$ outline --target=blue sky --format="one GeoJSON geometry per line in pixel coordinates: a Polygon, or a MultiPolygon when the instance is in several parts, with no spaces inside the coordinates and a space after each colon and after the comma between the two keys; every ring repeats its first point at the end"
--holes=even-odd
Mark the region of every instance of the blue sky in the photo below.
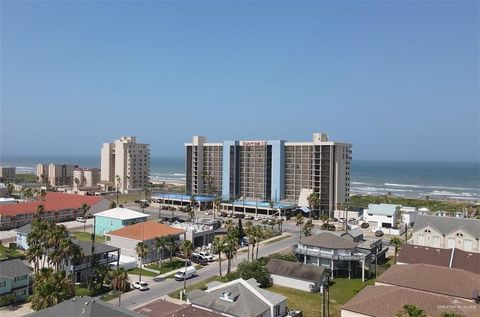
{"type": "Polygon", "coordinates": [[[479,70],[479,6],[478,2],[230,2],[105,2],[81,1],[23,2],[1,1],[1,155],[53,155],[57,154],[98,155],[101,144],[124,135],[136,135],[140,142],[150,143],[153,156],[183,156],[183,143],[189,141],[192,135],[205,135],[212,141],[231,139],[285,139],[295,141],[311,140],[312,131],[328,132],[331,139],[353,143],[353,157],[359,159],[479,161],[480,157],[479,70]]]}

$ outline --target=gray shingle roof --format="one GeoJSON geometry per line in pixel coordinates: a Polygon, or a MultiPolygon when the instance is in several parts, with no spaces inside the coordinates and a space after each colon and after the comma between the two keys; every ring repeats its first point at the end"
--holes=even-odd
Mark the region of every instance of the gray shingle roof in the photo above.
{"type": "Polygon", "coordinates": [[[480,240],[480,220],[474,219],[463,218],[449,217],[436,216],[424,215],[419,215],[416,220],[413,230],[415,232],[429,225],[435,228],[442,234],[448,234],[453,231],[459,228],[463,229],[474,237],[480,240]]]}
{"type": "Polygon", "coordinates": [[[328,232],[322,232],[322,233],[307,237],[304,237],[300,239],[299,243],[305,245],[309,246],[313,246],[330,249],[351,249],[356,247],[358,245],[349,237],[342,237],[334,233],[328,232]]]}
{"type": "Polygon", "coordinates": [[[30,223],[28,224],[27,224],[15,230],[18,233],[25,234],[23,235],[28,235],[31,231],[31,223],[30,223]]]}
{"type": "MultiPolygon", "coordinates": [[[[95,242],[94,247],[95,245],[95,252],[96,254],[100,254],[108,252],[112,252],[117,250],[120,248],[109,245],[101,243],[95,242]]],[[[91,254],[91,243],[90,241],[86,241],[74,239],[73,238],[72,242],[78,245],[79,245],[83,252],[84,256],[90,256],[91,254]]]]}
{"type": "Polygon", "coordinates": [[[200,290],[194,290],[189,293],[189,299],[192,304],[219,312],[237,316],[259,316],[270,309],[269,305],[255,294],[249,287],[253,288],[263,296],[268,301],[272,304],[276,305],[286,300],[286,297],[258,288],[256,281],[253,279],[246,281],[239,279],[234,281],[227,283],[223,287],[219,287],[213,290],[202,291],[200,290]],[[224,292],[229,293],[233,301],[227,301],[220,298],[224,292]]]}
{"type": "Polygon", "coordinates": [[[12,259],[14,260],[10,260],[0,261],[0,277],[11,278],[12,278],[24,275],[28,275],[32,273],[32,272],[28,266],[23,263],[20,259],[12,259]]]}
{"type": "Polygon", "coordinates": [[[319,281],[324,273],[325,269],[322,267],[295,262],[286,261],[277,259],[271,259],[267,264],[267,269],[271,274],[298,279],[311,282],[315,282],[319,281]]]}
{"type": "Polygon", "coordinates": [[[86,296],[84,297],[75,297],[53,306],[27,315],[29,317],[49,317],[54,316],[77,317],[140,317],[145,316],[120,307],[115,307],[111,304],[86,296]]]}

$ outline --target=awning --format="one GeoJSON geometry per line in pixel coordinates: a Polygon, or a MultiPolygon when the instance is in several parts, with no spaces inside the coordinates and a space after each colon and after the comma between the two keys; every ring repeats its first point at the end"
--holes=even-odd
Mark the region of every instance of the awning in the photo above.
{"type": "Polygon", "coordinates": [[[293,210],[295,211],[300,210],[304,213],[310,213],[311,210],[307,207],[299,207],[293,210]]]}

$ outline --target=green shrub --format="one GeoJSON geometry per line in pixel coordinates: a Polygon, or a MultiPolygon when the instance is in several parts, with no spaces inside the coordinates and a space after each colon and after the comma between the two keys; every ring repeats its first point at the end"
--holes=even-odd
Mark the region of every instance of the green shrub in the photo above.
{"type": "Polygon", "coordinates": [[[16,299],[16,297],[14,293],[13,293],[1,296],[0,297],[0,307],[7,306],[8,306],[15,303],[16,299]]]}

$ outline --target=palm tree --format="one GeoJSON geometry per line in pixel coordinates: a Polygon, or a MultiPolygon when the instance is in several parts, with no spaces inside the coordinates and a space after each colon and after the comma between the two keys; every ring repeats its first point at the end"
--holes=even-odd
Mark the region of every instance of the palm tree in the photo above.
{"type": "Polygon", "coordinates": [[[44,205],[38,205],[36,209],[36,213],[34,214],[34,218],[36,218],[41,219],[43,215],[45,209],[44,205]]]}
{"type": "Polygon", "coordinates": [[[221,263],[222,261],[221,254],[223,251],[223,244],[222,240],[218,237],[215,237],[212,244],[213,248],[218,252],[219,260],[219,276],[222,277],[222,270],[221,263]]]}
{"type": "Polygon", "coordinates": [[[14,190],[14,185],[12,183],[8,183],[6,186],[7,192],[9,197],[10,197],[14,190]]]}
{"type": "Polygon", "coordinates": [[[303,228],[304,236],[307,237],[312,235],[312,230],[314,227],[314,225],[312,219],[308,219],[303,228]]]}
{"type": "Polygon", "coordinates": [[[215,220],[215,209],[216,209],[218,213],[222,202],[222,198],[220,197],[216,197],[214,201],[214,208],[215,206],[213,213],[213,217],[215,220]]]}
{"type": "Polygon", "coordinates": [[[397,256],[399,249],[402,244],[402,240],[398,237],[394,237],[390,240],[390,244],[394,246],[394,263],[397,264],[397,256]]]}
{"type": "Polygon", "coordinates": [[[75,176],[74,183],[76,184],[76,188],[80,187],[79,186],[80,180],[76,177],[75,176]]]}
{"type": "Polygon", "coordinates": [[[186,276],[188,264],[189,260],[188,260],[193,252],[194,248],[192,242],[189,240],[184,240],[180,248],[184,255],[185,259],[185,270],[184,283],[183,294],[187,293],[186,292],[186,276]]]}
{"type": "Polygon", "coordinates": [[[195,196],[193,195],[191,195],[190,200],[190,206],[189,211],[190,221],[193,222],[194,222],[195,214],[195,206],[197,202],[195,196]]]}
{"type": "Polygon", "coordinates": [[[236,254],[237,239],[237,235],[232,233],[230,233],[224,238],[223,243],[223,251],[226,256],[227,260],[227,275],[229,275],[231,271],[231,261],[236,254]]]}
{"type": "Polygon", "coordinates": [[[301,212],[299,212],[298,214],[297,212],[296,219],[296,226],[299,226],[300,227],[299,234],[300,236],[299,237],[301,238],[301,234],[302,230],[301,225],[302,225],[304,220],[303,221],[303,216],[301,212]]]}
{"type": "Polygon", "coordinates": [[[121,179],[119,175],[116,175],[116,202],[118,206],[119,202],[119,188],[121,183],[121,179]]]}
{"type": "Polygon", "coordinates": [[[138,257],[140,258],[140,266],[139,281],[141,281],[142,273],[142,269],[144,257],[148,254],[148,246],[142,241],[138,243],[135,249],[136,252],[138,257]]]}
{"type": "Polygon", "coordinates": [[[83,231],[85,234],[86,226],[86,215],[89,210],[90,210],[90,205],[89,207],[86,203],[82,204],[81,209],[83,212],[83,220],[84,220],[83,231]]]}
{"type": "Polygon", "coordinates": [[[254,259],[254,254],[255,248],[257,241],[257,228],[259,227],[252,227],[248,234],[249,240],[249,242],[252,246],[251,260],[253,261],[254,259]]]}
{"type": "Polygon", "coordinates": [[[96,268],[97,283],[98,282],[99,289],[102,289],[105,281],[108,277],[109,275],[110,269],[108,265],[101,265],[96,268]]]}
{"type": "Polygon", "coordinates": [[[233,219],[228,219],[225,223],[225,227],[227,230],[228,231],[232,230],[234,227],[235,226],[232,220],[233,219]]]}
{"type": "Polygon", "coordinates": [[[117,268],[119,269],[110,271],[109,276],[110,283],[109,284],[110,286],[114,291],[118,293],[119,297],[119,308],[121,305],[121,294],[126,291],[129,284],[129,280],[127,271],[126,270],[122,268],[117,268]]]}
{"type": "Polygon", "coordinates": [[[166,238],[166,244],[168,245],[170,253],[170,264],[173,265],[173,258],[174,252],[176,245],[176,240],[174,236],[172,235],[168,235],[166,238]]]}
{"type": "Polygon", "coordinates": [[[158,262],[159,266],[160,269],[164,258],[164,250],[167,244],[167,239],[164,237],[156,237],[155,240],[155,248],[161,252],[161,257],[158,262]]]}
{"type": "Polygon", "coordinates": [[[309,217],[312,218],[313,210],[319,206],[320,201],[319,197],[317,193],[312,192],[307,198],[308,203],[310,208],[310,213],[309,217]]]}
{"type": "Polygon", "coordinates": [[[260,242],[264,239],[265,235],[263,231],[262,231],[260,227],[256,227],[256,232],[255,234],[257,242],[256,249],[256,259],[258,259],[258,255],[260,242]]]}
{"type": "MultiPolygon", "coordinates": [[[[250,237],[253,226],[253,223],[251,221],[247,221],[245,225],[245,231],[250,243],[250,237]]],[[[247,245],[247,261],[249,261],[250,255],[250,247],[248,243],[247,245]]]]}
{"type": "Polygon", "coordinates": [[[41,189],[40,194],[41,200],[44,201],[46,200],[47,192],[45,189],[41,189]]]}
{"type": "Polygon", "coordinates": [[[111,201],[109,205],[109,209],[113,209],[117,207],[117,203],[115,201],[111,201]]]}
{"type": "Polygon", "coordinates": [[[427,316],[423,310],[416,307],[415,305],[408,304],[403,306],[403,310],[402,310],[397,313],[396,317],[427,317],[427,316]]]}
{"type": "Polygon", "coordinates": [[[33,288],[33,294],[31,298],[32,305],[32,309],[37,310],[44,309],[57,304],[66,299],[74,296],[75,292],[74,286],[69,276],[66,275],[64,271],[54,273],[52,268],[43,268],[35,274],[35,280],[33,288]]]}

